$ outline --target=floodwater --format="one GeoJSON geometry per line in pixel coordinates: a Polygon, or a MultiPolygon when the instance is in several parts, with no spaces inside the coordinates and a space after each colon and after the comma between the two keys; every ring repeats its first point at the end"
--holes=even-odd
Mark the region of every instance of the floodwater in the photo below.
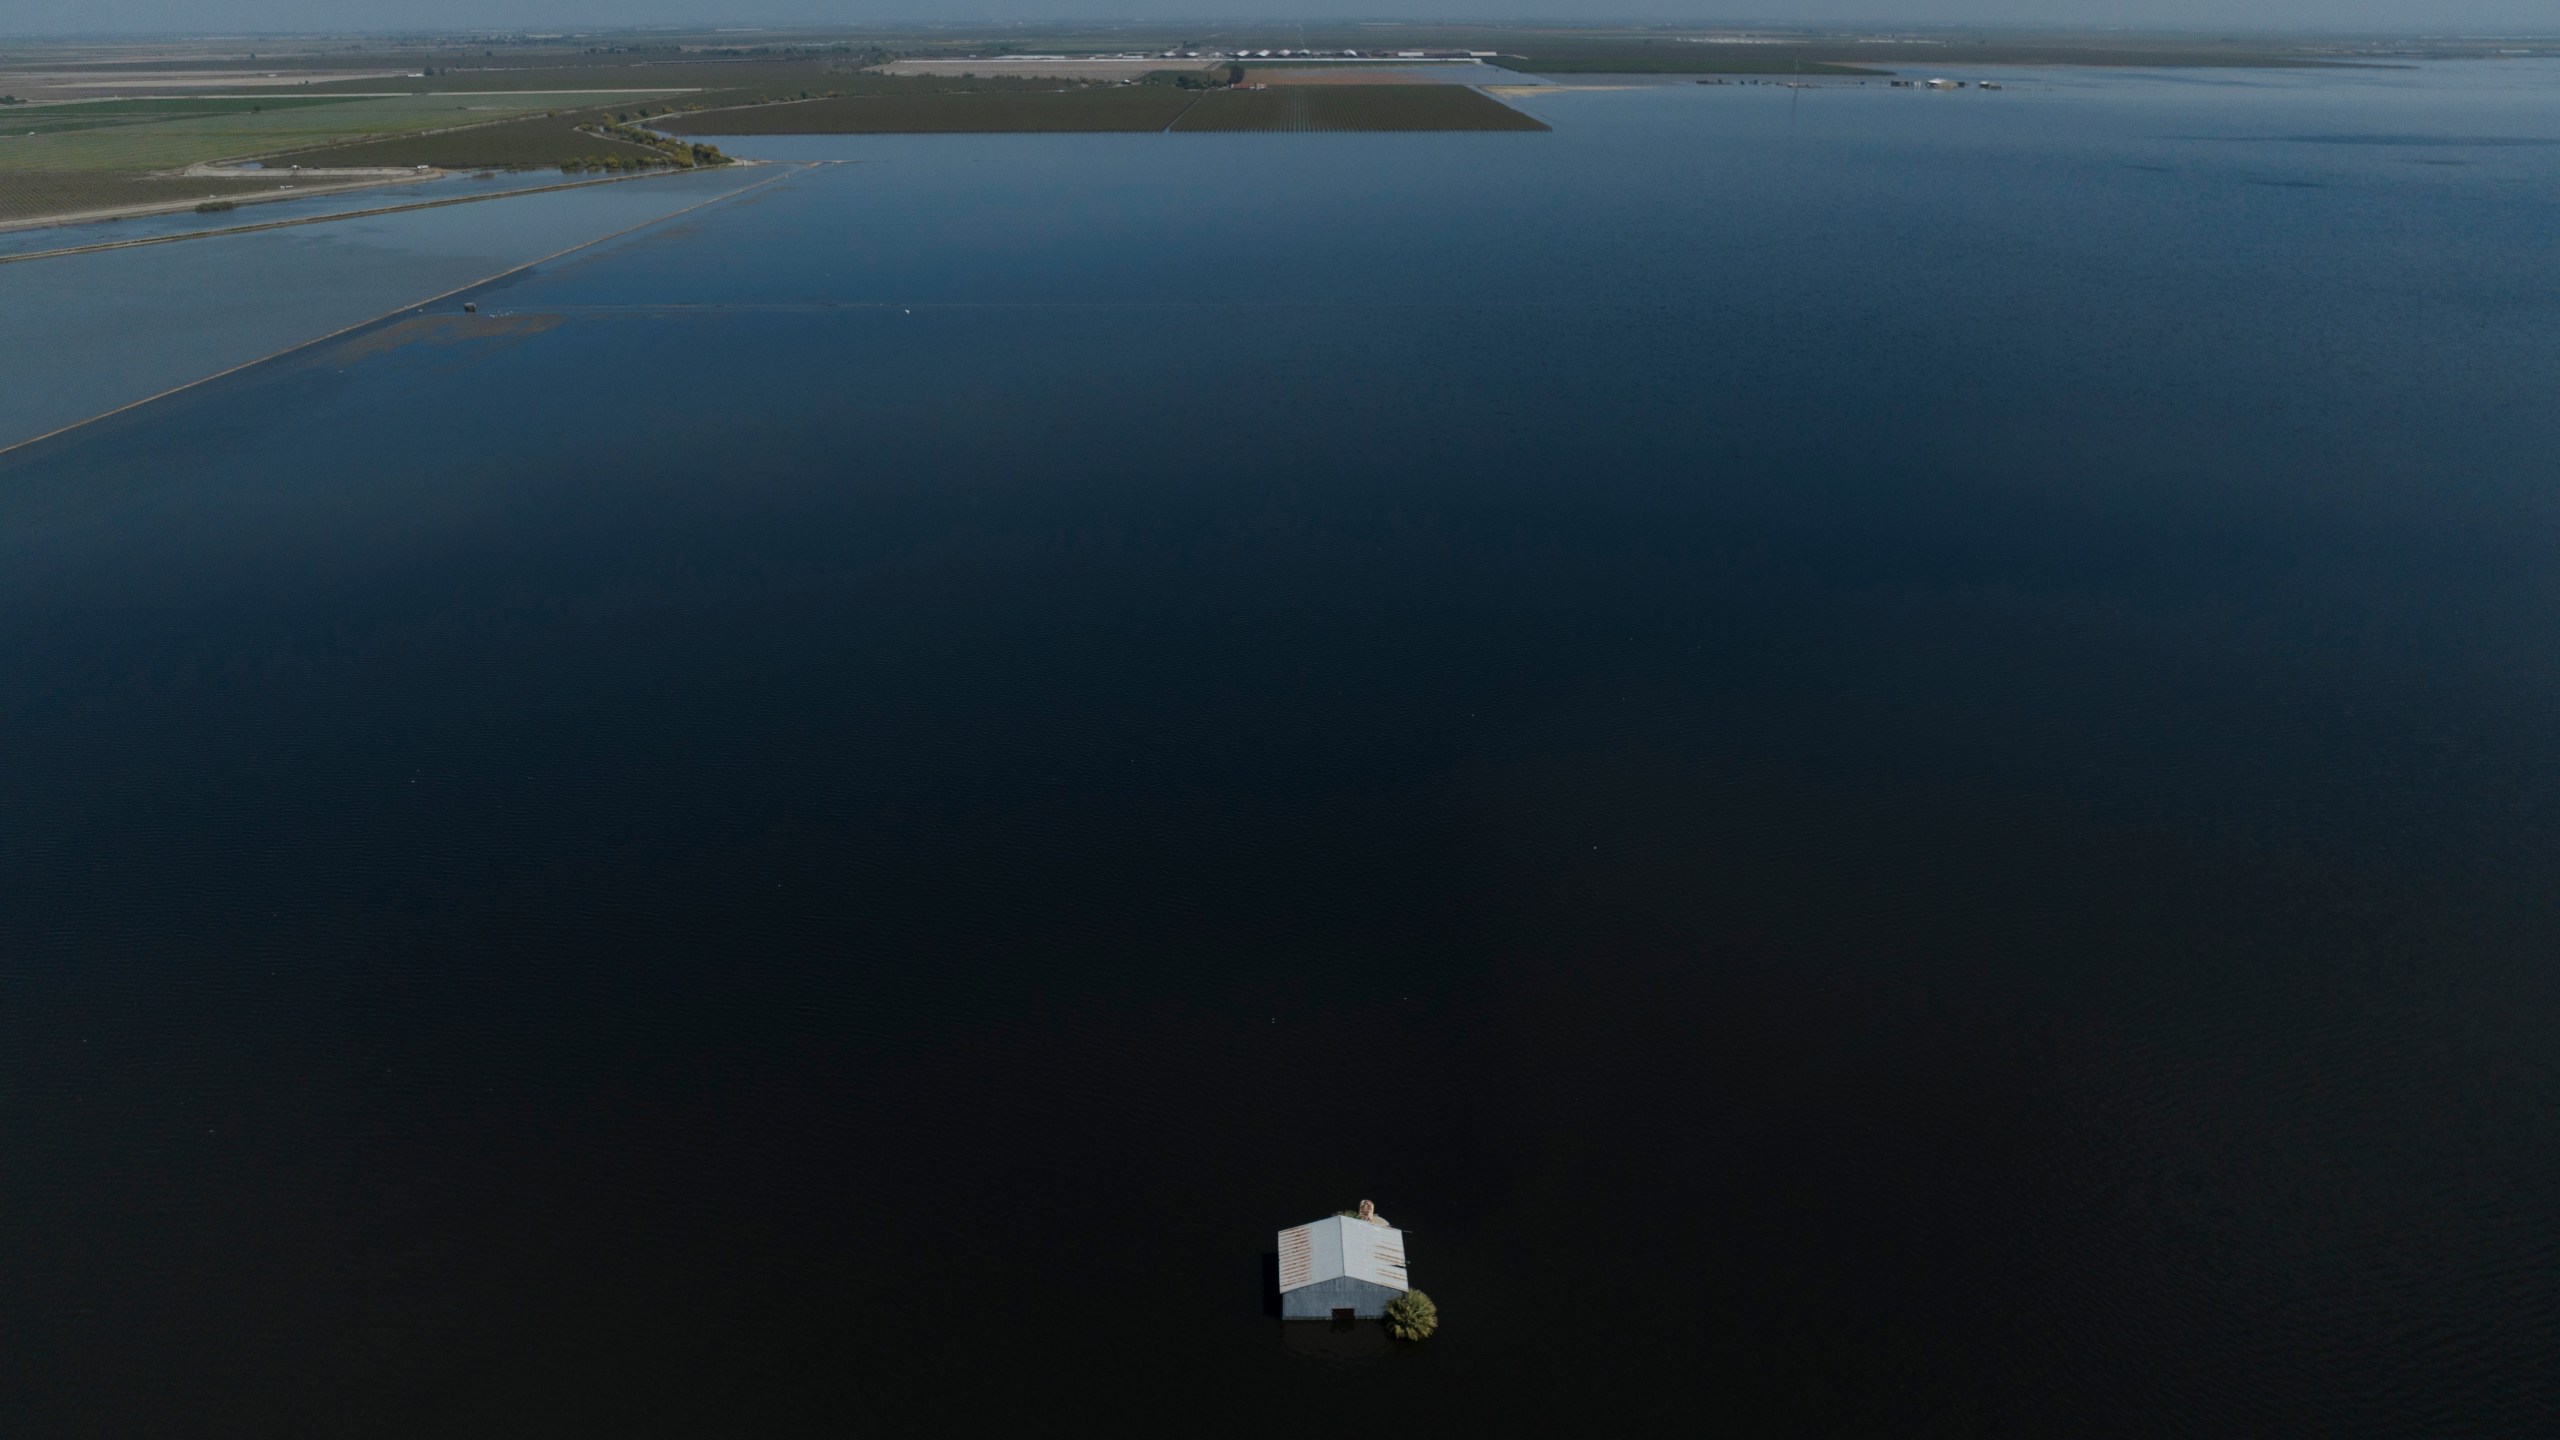
{"type": "Polygon", "coordinates": [[[449,173],[430,180],[398,182],[239,203],[232,210],[216,212],[174,211],[107,220],[0,231],[0,255],[16,255],[159,236],[197,233],[271,222],[555,186],[569,179],[556,169],[449,173]]]}
{"type": "MultiPolygon", "coordinates": [[[[30,258],[0,265],[0,350],[23,358],[0,387],[0,447],[18,444],[589,242],[776,178],[769,169],[685,173],[403,213],[359,216],[274,231],[210,235],[104,252],[30,258]]],[[[214,218],[239,226],[440,198],[423,184],[366,192],[369,205],[343,194],[303,212],[276,201],[154,227],[144,220],[7,236],[30,252],[193,229],[214,218]]]]}
{"type": "Polygon", "coordinates": [[[747,1433],[1075,1416],[1231,1430],[1630,1424],[1788,1433],[2539,1433],[2559,1426],[2560,798],[2560,405],[2560,66],[2521,64],[2300,74],[2014,75],[2000,93],[1662,85],[1535,96],[1553,134],[758,139],[759,154],[829,163],[478,291],[477,303],[322,345],[0,458],[0,1426],[13,1434],[747,1433]],[[1366,1198],[1396,1220],[1445,1330],[1418,1350],[1267,1318],[1273,1232],[1366,1198]]]}

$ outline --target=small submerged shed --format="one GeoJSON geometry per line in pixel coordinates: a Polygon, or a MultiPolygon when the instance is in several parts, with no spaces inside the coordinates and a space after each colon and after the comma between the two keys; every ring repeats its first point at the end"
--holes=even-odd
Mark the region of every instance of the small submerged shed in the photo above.
{"type": "Polygon", "coordinates": [[[1403,1234],[1377,1215],[1371,1202],[1362,1201],[1357,1215],[1340,1215],[1284,1230],[1278,1236],[1279,1286],[1283,1319],[1345,1320],[1382,1318],[1386,1304],[1409,1290],[1403,1234]]]}

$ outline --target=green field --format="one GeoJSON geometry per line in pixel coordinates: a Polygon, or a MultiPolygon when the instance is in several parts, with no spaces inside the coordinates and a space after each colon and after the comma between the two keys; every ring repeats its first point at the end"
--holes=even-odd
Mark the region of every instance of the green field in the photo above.
{"type": "MultiPolygon", "coordinates": [[[[282,158],[311,167],[557,165],[573,159],[619,157],[625,164],[656,152],[602,137],[573,134],[571,119],[544,120],[540,113],[567,99],[592,119],[599,97],[527,92],[498,99],[462,96],[362,98],[240,97],[210,101],[193,97],[129,99],[24,107],[0,115],[0,223],[84,212],[126,210],[261,195],[314,183],[297,177],[183,176],[180,172],[197,163],[282,158]],[[47,129],[12,122],[75,114],[82,123],[47,129]]],[[[639,99],[633,92],[613,92],[602,98],[639,99]]]]}
{"type": "Polygon", "coordinates": [[[1469,87],[1444,84],[1397,85],[1278,86],[1257,90],[1209,91],[1173,128],[1178,131],[1332,132],[1365,131],[1447,132],[1462,131],[1547,131],[1549,125],[1469,87]]]}
{"type": "Polygon", "coordinates": [[[194,163],[265,157],[348,139],[460,127],[552,108],[592,107],[608,97],[529,94],[497,100],[468,97],[396,97],[178,118],[58,133],[0,138],[0,174],[73,171],[138,172],[183,168],[194,163]]]}
{"type": "MultiPolygon", "coordinates": [[[[716,31],[352,43],[342,38],[15,42],[0,60],[0,92],[37,102],[0,108],[0,219],[200,201],[225,194],[272,193],[284,180],[178,177],[196,163],[275,159],[333,168],[550,166],[587,159],[693,159],[578,130],[580,120],[675,108],[698,113],[648,122],[691,135],[1209,131],[1536,131],[1544,124],[1477,91],[1457,86],[1274,86],[1261,90],[1188,91],[1164,84],[1114,85],[1022,77],[884,76],[866,68],[898,58],[1026,55],[1257,49],[1494,51],[1507,71],[1564,75],[1644,73],[1868,76],[1956,65],[2247,66],[2370,62],[2371,45],[2339,41],[2300,46],[2206,34],[1941,29],[1889,38],[1869,31],[1766,30],[1749,43],[1700,43],[1672,26],[1332,25],[921,26],[870,30],[716,31]]],[[[2387,53],[2487,56],[2478,42],[2439,40],[2387,53]]]]}
{"type": "Polygon", "coordinates": [[[877,94],[683,114],[650,123],[673,134],[711,136],[806,134],[1137,132],[1166,130],[1192,105],[1197,94],[1164,86],[1130,86],[877,94]]]}
{"type": "Polygon", "coordinates": [[[607,112],[592,110],[518,119],[463,129],[334,144],[291,153],[282,159],[309,167],[332,168],[392,167],[426,165],[442,168],[552,168],[571,162],[611,157],[634,162],[656,158],[656,152],[644,146],[585,132],[579,128],[609,117],[607,112]]]}
{"type": "MultiPolygon", "coordinates": [[[[265,160],[322,168],[544,168],[582,162],[621,165],[687,160],[643,144],[580,131],[581,125],[687,108],[729,107],[835,94],[912,98],[950,93],[1004,95],[1054,92],[1058,82],[1015,79],[896,78],[860,73],[854,66],[884,54],[848,49],[724,58],[682,54],[670,46],[613,54],[495,46],[377,53],[83,59],[65,56],[42,63],[47,73],[149,79],[174,64],[200,77],[191,83],[221,93],[129,96],[12,106],[0,111],[0,221],[263,194],[303,179],[181,178],[176,173],[198,163],[265,160]],[[235,71],[243,82],[275,72],[396,68],[414,72],[277,88],[224,83],[235,71]]],[[[1140,102],[1134,115],[1106,100],[1062,115],[1049,106],[1027,119],[1009,119],[996,110],[895,115],[889,128],[1160,128],[1172,117],[1140,102]]],[[[0,63],[0,93],[15,88],[0,63]]]]}
{"type": "Polygon", "coordinates": [[[620,64],[616,65],[468,68],[436,68],[437,74],[318,82],[297,91],[304,94],[404,92],[414,94],[520,92],[565,92],[605,88],[657,95],[708,89],[751,89],[762,93],[787,94],[804,88],[820,93],[847,74],[816,61],[777,63],[741,61],[620,64]]]}
{"type": "Polygon", "coordinates": [[[2063,65],[2162,68],[2209,68],[2319,65],[2330,61],[2274,48],[2198,38],[2086,35],[2047,39],[1957,34],[1920,43],[1805,37],[1750,44],[1702,43],[1669,37],[1556,36],[1532,41],[1519,37],[1501,46],[1495,63],[1507,69],[1536,74],[1728,74],[1881,75],[1955,65],[2063,65]]]}
{"type": "Polygon", "coordinates": [[[1490,62],[1508,70],[1534,74],[1721,74],[1888,75],[1888,71],[1808,58],[1801,49],[1780,46],[1707,44],[1665,42],[1630,45],[1561,48],[1524,55],[1502,54],[1490,62]]]}
{"type": "Polygon", "coordinates": [[[785,86],[753,86],[697,90],[671,95],[649,107],[654,110],[666,105],[685,111],[730,110],[751,106],[873,97],[903,99],[946,94],[983,94],[1006,95],[1043,94],[1085,87],[1052,79],[1014,77],[894,76],[839,72],[817,76],[802,76],[785,86]]]}
{"type": "Polygon", "coordinates": [[[1017,91],[872,95],[681,114],[651,123],[673,134],[712,136],[807,134],[1135,132],[1150,131],[1542,131],[1549,126],[1463,85],[1416,85],[1283,86],[1260,90],[1185,91],[1166,86],[1140,85],[1017,91]]]}
{"type": "Polygon", "coordinates": [[[0,137],[22,138],[29,134],[51,134],[139,125],[178,120],[261,113],[268,110],[346,104],[345,98],[272,98],[261,101],[248,98],[188,97],[163,99],[113,100],[33,106],[0,114],[0,137]]]}
{"type": "Polygon", "coordinates": [[[211,198],[245,197],[275,192],[286,181],[278,179],[181,178],[71,171],[24,174],[0,173],[0,223],[39,219],[48,216],[81,212],[139,209],[162,205],[199,203],[211,198]]]}

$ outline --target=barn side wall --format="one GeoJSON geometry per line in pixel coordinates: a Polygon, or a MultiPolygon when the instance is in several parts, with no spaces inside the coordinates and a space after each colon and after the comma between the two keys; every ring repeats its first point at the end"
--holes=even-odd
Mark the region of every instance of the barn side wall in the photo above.
{"type": "Polygon", "coordinates": [[[1347,1277],[1341,1277],[1307,1285],[1284,1293],[1281,1298],[1283,1319],[1330,1320],[1335,1308],[1351,1308],[1360,1319],[1381,1319],[1386,1304],[1402,1292],[1386,1286],[1347,1277]]]}

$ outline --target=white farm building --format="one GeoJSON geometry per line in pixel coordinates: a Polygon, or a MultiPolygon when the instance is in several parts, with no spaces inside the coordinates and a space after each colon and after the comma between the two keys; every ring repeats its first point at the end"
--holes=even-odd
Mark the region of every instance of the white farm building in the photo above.
{"type": "Polygon", "coordinates": [[[1387,1303],[1409,1290],[1403,1233],[1373,1216],[1336,1216],[1281,1231],[1278,1237],[1278,1277],[1283,1319],[1380,1319],[1387,1303]]]}

